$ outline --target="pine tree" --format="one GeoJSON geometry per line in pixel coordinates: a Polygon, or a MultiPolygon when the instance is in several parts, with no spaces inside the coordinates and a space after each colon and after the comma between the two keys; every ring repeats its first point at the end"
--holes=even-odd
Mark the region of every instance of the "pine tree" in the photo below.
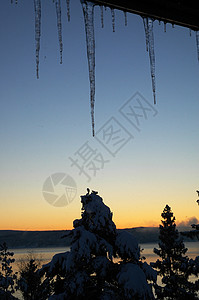
{"type": "Polygon", "coordinates": [[[152,281],[156,281],[156,272],[145,262],[143,263],[140,258],[140,249],[135,238],[129,233],[117,230],[112,218],[112,214],[108,206],[104,204],[102,198],[97,195],[96,191],[81,197],[82,207],[81,219],[78,219],[73,222],[74,228],[71,232],[72,239],[70,251],[55,255],[50,263],[44,266],[41,270],[51,280],[54,290],[52,297],[49,299],[65,299],[69,300],[82,299],[96,299],[105,300],[112,299],[117,300],[137,299],[141,300],[154,299],[151,286],[147,280],[152,281]]]}
{"type": "Polygon", "coordinates": [[[171,209],[167,204],[161,215],[163,219],[162,221],[162,225],[159,226],[159,245],[160,249],[154,249],[154,253],[160,256],[161,260],[158,259],[155,263],[151,263],[152,267],[158,270],[158,274],[162,279],[162,286],[155,285],[155,291],[158,299],[177,300],[187,300],[198,299],[197,295],[197,291],[199,287],[198,282],[194,283],[189,281],[189,278],[191,274],[198,275],[198,263],[197,258],[194,262],[191,258],[191,260],[185,255],[188,249],[185,246],[182,239],[179,234],[178,230],[176,229],[175,218],[171,209]]]}
{"type": "Polygon", "coordinates": [[[0,261],[1,265],[0,270],[0,299],[3,300],[9,300],[16,299],[13,295],[14,291],[15,293],[14,287],[16,279],[16,273],[13,272],[12,267],[12,263],[14,263],[15,259],[13,258],[14,254],[13,252],[9,252],[6,243],[2,243],[4,244],[0,245],[0,261]]]}

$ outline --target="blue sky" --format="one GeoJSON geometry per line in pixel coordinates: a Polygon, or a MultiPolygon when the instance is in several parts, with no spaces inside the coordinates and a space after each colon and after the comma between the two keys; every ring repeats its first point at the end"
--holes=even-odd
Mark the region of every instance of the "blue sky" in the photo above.
{"type": "Polygon", "coordinates": [[[59,65],[59,49],[57,33],[55,8],[52,1],[45,1],[42,8],[42,27],[40,61],[40,78],[36,80],[35,61],[34,18],[34,9],[32,1],[18,1],[18,5],[12,4],[7,0],[2,0],[0,4],[0,29],[1,45],[0,49],[1,81],[0,98],[1,104],[0,117],[1,161],[0,186],[0,206],[3,217],[0,222],[1,229],[58,229],[72,227],[72,220],[80,216],[80,195],[85,193],[88,186],[92,189],[97,190],[114,212],[114,220],[119,227],[142,226],[154,226],[158,224],[161,212],[167,203],[171,206],[178,220],[182,221],[198,215],[195,190],[198,189],[198,161],[199,145],[198,136],[199,120],[198,116],[199,106],[199,68],[196,48],[195,33],[190,37],[188,29],[177,26],[173,28],[169,23],[165,34],[163,24],[154,23],[156,65],[157,115],[149,118],[143,122],[141,132],[137,132],[119,113],[119,108],[138,91],[153,106],[149,59],[145,46],[144,26],[141,17],[128,14],[128,26],[124,27],[124,17],[122,12],[116,10],[116,33],[112,32],[110,9],[104,13],[104,29],[101,28],[99,7],[95,7],[96,63],[96,92],[95,115],[96,131],[100,128],[112,117],[118,120],[134,137],[113,157],[92,137],[89,98],[89,86],[84,24],[81,3],[77,0],[71,1],[71,23],[67,22],[65,1],[62,1],[63,40],[64,45],[63,64],[59,65]],[[47,177],[58,172],[65,172],[73,177],[77,185],[77,195],[71,204],[63,208],[55,208],[46,202],[42,194],[42,186],[47,177]],[[75,153],[86,141],[109,161],[88,183],[86,177],[78,174],[78,169],[72,166],[69,157],[75,157],[75,153]]]}

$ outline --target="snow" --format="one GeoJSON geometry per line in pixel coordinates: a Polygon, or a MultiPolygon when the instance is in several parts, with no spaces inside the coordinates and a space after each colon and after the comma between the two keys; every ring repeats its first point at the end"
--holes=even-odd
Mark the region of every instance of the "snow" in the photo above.
{"type": "Polygon", "coordinates": [[[157,280],[157,271],[155,270],[149,265],[145,262],[142,264],[142,268],[145,274],[147,279],[151,281],[156,282],[157,280]]]}
{"type": "Polygon", "coordinates": [[[93,262],[93,266],[95,271],[99,273],[101,277],[105,277],[107,273],[107,271],[110,267],[111,262],[105,257],[103,256],[98,256],[100,257],[96,257],[93,262]]]}
{"type": "Polygon", "coordinates": [[[144,273],[137,264],[129,263],[126,264],[121,267],[121,271],[118,275],[118,282],[124,287],[125,297],[127,297],[127,299],[132,299],[132,297],[135,297],[139,295],[140,299],[145,300],[149,298],[147,297],[152,297],[149,299],[153,299],[152,293],[147,283],[146,278],[144,273]]]}
{"type": "Polygon", "coordinates": [[[81,226],[79,227],[74,229],[73,232],[73,240],[77,240],[73,242],[71,248],[71,253],[78,253],[78,259],[83,259],[88,262],[91,256],[92,251],[97,251],[98,249],[98,245],[96,235],[88,231],[83,227],[85,226],[81,226]]]}
{"type": "Polygon", "coordinates": [[[69,255],[70,257],[70,253],[68,250],[67,252],[55,254],[50,262],[42,266],[41,270],[39,271],[41,272],[46,271],[52,273],[53,273],[56,268],[58,264],[64,269],[64,266],[66,266],[69,255]]]}
{"type": "Polygon", "coordinates": [[[90,90],[90,100],[91,112],[92,128],[93,136],[95,135],[94,124],[94,112],[95,92],[95,43],[94,22],[94,3],[88,1],[84,2],[85,1],[81,0],[84,16],[85,25],[86,37],[87,50],[88,64],[89,70],[90,90]]]}
{"type": "Polygon", "coordinates": [[[76,292],[77,296],[84,295],[84,288],[85,284],[88,280],[89,279],[88,276],[85,271],[79,271],[78,269],[78,272],[73,273],[73,277],[69,283],[68,283],[70,290],[72,293],[76,292]]]}
{"type": "Polygon", "coordinates": [[[135,237],[131,234],[127,232],[123,231],[118,231],[116,239],[116,245],[118,253],[122,259],[130,259],[139,260],[140,256],[140,249],[138,245],[138,243],[135,237]]]}
{"type": "Polygon", "coordinates": [[[92,193],[89,195],[81,196],[81,201],[84,205],[85,211],[82,216],[84,216],[85,214],[88,224],[89,230],[94,231],[100,233],[101,230],[105,231],[105,233],[110,234],[115,234],[116,227],[113,221],[112,220],[112,214],[109,207],[104,204],[101,197],[100,196],[95,194],[96,193],[92,193]]]}

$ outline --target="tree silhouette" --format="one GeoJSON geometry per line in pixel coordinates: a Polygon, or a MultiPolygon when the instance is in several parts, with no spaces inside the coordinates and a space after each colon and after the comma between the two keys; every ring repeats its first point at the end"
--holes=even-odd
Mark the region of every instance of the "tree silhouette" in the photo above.
{"type": "Polygon", "coordinates": [[[44,266],[41,270],[51,281],[53,288],[52,299],[65,299],[69,300],[80,299],[112,299],[116,300],[139,299],[141,300],[154,299],[151,286],[147,280],[156,282],[156,272],[145,262],[140,259],[140,249],[136,240],[131,234],[126,232],[117,230],[112,218],[112,214],[108,206],[104,204],[102,198],[94,191],[89,195],[89,190],[86,195],[81,197],[82,207],[82,212],[81,219],[78,219],[73,222],[74,228],[71,232],[72,240],[70,251],[55,255],[50,263],[44,266]]]}
{"type": "Polygon", "coordinates": [[[161,260],[158,259],[155,263],[151,263],[152,267],[158,270],[158,273],[161,278],[163,286],[155,285],[155,291],[158,299],[177,300],[185,300],[198,299],[197,294],[198,289],[199,291],[199,281],[194,282],[190,282],[189,278],[191,274],[198,275],[199,271],[198,257],[194,260],[190,259],[185,255],[188,249],[185,246],[182,239],[179,234],[178,230],[176,229],[175,218],[171,209],[167,204],[161,215],[163,219],[162,221],[162,225],[159,226],[159,245],[160,249],[154,249],[154,253],[160,256],[161,260]]]}
{"type": "Polygon", "coordinates": [[[21,291],[24,300],[43,300],[47,299],[50,293],[50,286],[48,280],[48,278],[43,278],[39,272],[37,272],[37,271],[40,266],[40,261],[30,254],[27,258],[28,260],[24,262],[23,260],[19,268],[19,277],[17,281],[17,285],[16,289],[21,291]]]}
{"type": "Polygon", "coordinates": [[[1,245],[0,246],[0,264],[1,262],[0,271],[0,299],[3,300],[8,300],[17,299],[12,295],[14,292],[14,286],[16,278],[16,273],[13,272],[12,267],[12,263],[14,263],[15,259],[13,258],[14,254],[13,252],[9,252],[6,244],[5,242],[1,245]]]}

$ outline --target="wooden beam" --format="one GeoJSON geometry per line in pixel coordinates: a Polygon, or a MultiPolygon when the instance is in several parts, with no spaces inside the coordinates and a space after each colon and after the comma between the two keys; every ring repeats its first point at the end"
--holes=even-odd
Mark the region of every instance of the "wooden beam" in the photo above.
{"type": "Polygon", "coordinates": [[[197,1],[189,0],[145,0],[90,0],[97,5],[101,5],[116,9],[122,10],[128,12],[140,15],[144,17],[150,17],[164,22],[178,25],[189,28],[193,30],[199,30],[199,7],[197,1]]]}

